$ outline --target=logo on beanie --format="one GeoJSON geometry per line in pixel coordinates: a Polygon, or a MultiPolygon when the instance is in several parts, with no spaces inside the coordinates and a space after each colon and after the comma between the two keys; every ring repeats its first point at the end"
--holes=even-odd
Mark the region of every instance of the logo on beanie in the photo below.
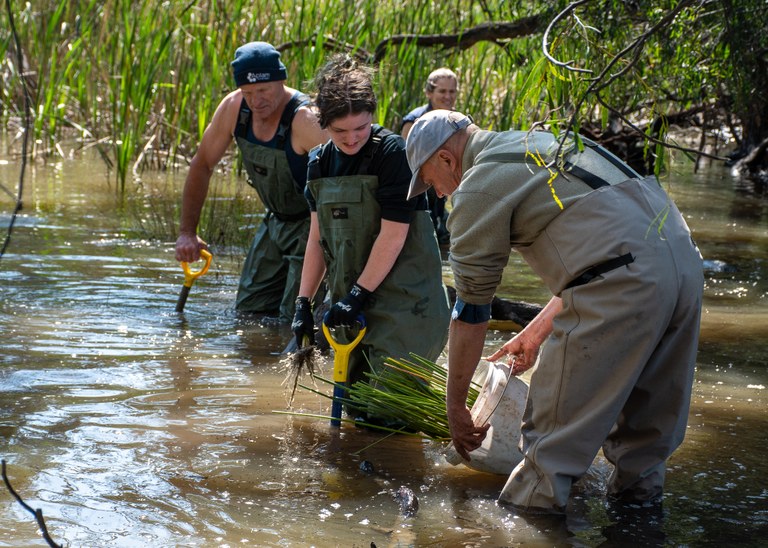
{"type": "Polygon", "coordinates": [[[253,83],[263,81],[269,81],[271,77],[271,73],[267,72],[253,73],[255,72],[248,72],[246,76],[248,82],[253,83]]]}

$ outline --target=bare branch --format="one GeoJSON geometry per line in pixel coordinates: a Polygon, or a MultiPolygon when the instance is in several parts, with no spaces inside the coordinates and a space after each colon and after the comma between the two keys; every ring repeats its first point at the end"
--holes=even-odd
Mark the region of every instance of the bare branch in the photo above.
{"type": "Polygon", "coordinates": [[[679,4],[659,21],[611,59],[607,65],[595,79],[595,83],[586,91],[588,93],[593,90],[599,90],[603,89],[629,70],[637,61],[642,50],[642,47],[648,39],[660,29],[664,28],[684,9],[690,6],[695,0],[682,0],[679,4]],[[629,63],[621,70],[613,75],[605,82],[598,86],[600,82],[615,64],[627,53],[634,49],[635,53],[633,60],[629,63]]]}
{"type": "Polygon", "coordinates": [[[700,150],[675,145],[648,135],[643,129],[634,124],[625,117],[616,109],[603,100],[599,93],[595,93],[596,101],[612,113],[616,115],[625,125],[638,133],[646,140],[655,144],[659,144],[671,149],[675,149],[698,156],[723,161],[727,159],[723,157],[707,153],[700,150]]]}
{"type": "Polygon", "coordinates": [[[571,117],[561,139],[556,156],[560,154],[566,140],[574,125],[581,108],[591,94],[598,96],[598,92],[629,70],[638,60],[644,44],[653,33],[664,27],[681,11],[692,4],[694,0],[682,0],[677,6],[666,15],[655,25],[645,32],[612,58],[600,73],[592,81],[588,88],[576,103],[571,117]],[[631,62],[621,70],[603,82],[603,80],[610,71],[627,53],[634,49],[635,53],[631,62]]]}
{"type": "MultiPolygon", "coordinates": [[[[10,0],[6,0],[6,5],[9,23],[16,48],[18,69],[25,100],[24,133],[22,144],[22,152],[17,194],[14,209],[9,224],[4,242],[0,251],[0,258],[4,255],[9,245],[16,218],[23,205],[22,201],[25,171],[27,159],[27,150],[31,115],[32,101],[26,82],[26,77],[23,71],[23,60],[21,44],[15,25],[10,0]]],[[[10,193],[3,185],[3,189],[10,194],[10,193]]]]}
{"type": "MultiPolygon", "coordinates": [[[[371,53],[366,50],[347,42],[340,41],[330,36],[323,36],[321,44],[324,50],[334,52],[344,51],[348,53],[363,62],[369,62],[371,58],[371,53]]],[[[292,49],[316,45],[318,40],[318,35],[315,33],[306,39],[288,42],[275,46],[276,51],[283,52],[292,49]]]]}
{"type": "Polygon", "coordinates": [[[376,46],[373,61],[375,63],[379,63],[389,47],[407,43],[412,43],[418,46],[431,47],[440,47],[444,49],[455,48],[462,50],[467,49],[482,41],[488,41],[501,45],[511,39],[532,35],[541,29],[543,15],[534,15],[512,22],[492,22],[484,23],[457,33],[449,34],[433,34],[429,35],[409,34],[394,35],[383,40],[376,46]]]}
{"type": "Polygon", "coordinates": [[[542,48],[544,56],[553,64],[557,66],[562,67],[574,72],[593,73],[593,71],[589,69],[584,69],[572,66],[574,62],[573,60],[562,62],[555,59],[549,52],[549,34],[553,27],[558,22],[577,7],[590,1],[591,0],[578,0],[577,2],[573,2],[554,17],[545,30],[542,40],[542,48]]]}

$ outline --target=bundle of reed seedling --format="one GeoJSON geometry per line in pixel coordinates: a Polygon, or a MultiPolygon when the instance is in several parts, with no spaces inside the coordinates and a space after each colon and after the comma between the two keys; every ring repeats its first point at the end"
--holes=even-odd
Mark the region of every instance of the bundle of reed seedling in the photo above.
{"type": "MultiPolygon", "coordinates": [[[[355,383],[348,387],[345,402],[364,413],[370,420],[363,422],[366,426],[386,431],[418,432],[428,438],[438,440],[450,439],[445,400],[447,381],[447,371],[445,367],[412,353],[410,360],[389,358],[384,362],[384,368],[378,373],[370,372],[366,374],[368,381],[355,383]]],[[[467,404],[471,407],[478,395],[480,386],[473,382],[470,386],[467,404]]]]}

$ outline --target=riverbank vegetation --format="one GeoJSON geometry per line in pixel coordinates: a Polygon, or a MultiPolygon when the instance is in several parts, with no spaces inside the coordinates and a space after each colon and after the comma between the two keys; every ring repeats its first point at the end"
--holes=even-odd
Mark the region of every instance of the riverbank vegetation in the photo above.
{"type": "Polygon", "coordinates": [[[480,126],[493,129],[545,127],[563,135],[568,129],[599,141],[639,169],[662,174],[668,151],[681,149],[695,161],[704,157],[739,163],[740,175],[765,183],[768,154],[768,6],[763,0],[630,0],[526,1],[462,0],[453,3],[358,0],[189,1],[184,3],[155,0],[63,0],[19,2],[7,0],[0,16],[0,122],[7,133],[8,154],[20,155],[23,136],[30,142],[24,154],[35,162],[96,149],[120,188],[147,171],[185,168],[220,99],[233,85],[229,63],[237,46],[251,40],[268,40],[280,49],[289,74],[288,84],[302,89],[331,52],[345,50],[378,67],[379,123],[397,130],[401,116],[424,101],[422,87],[427,74],[439,65],[451,66],[460,76],[459,110],[471,113],[480,126]],[[685,127],[694,131],[684,144],[670,137],[685,127]]]}

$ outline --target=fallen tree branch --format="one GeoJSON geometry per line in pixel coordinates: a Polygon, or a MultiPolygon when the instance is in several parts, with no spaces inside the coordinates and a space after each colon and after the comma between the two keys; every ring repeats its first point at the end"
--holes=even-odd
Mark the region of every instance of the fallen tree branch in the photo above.
{"type": "Polygon", "coordinates": [[[380,62],[389,47],[410,43],[425,47],[440,47],[444,49],[455,48],[461,50],[465,50],[482,41],[488,41],[500,45],[509,40],[533,34],[541,30],[543,19],[543,15],[534,15],[511,22],[491,22],[480,24],[457,33],[447,34],[431,34],[427,35],[413,34],[404,34],[394,35],[383,40],[376,46],[372,62],[376,64],[380,62]]]}
{"type": "MultiPolygon", "coordinates": [[[[362,62],[369,62],[372,56],[368,51],[348,42],[340,41],[328,35],[324,35],[320,44],[324,50],[334,52],[342,51],[347,53],[362,62]]],[[[306,39],[287,42],[275,46],[275,49],[281,53],[288,50],[296,48],[300,48],[317,45],[318,41],[318,35],[314,33],[306,39]]]]}
{"type": "MultiPolygon", "coordinates": [[[[540,305],[529,303],[522,301],[514,301],[494,296],[491,305],[491,319],[503,322],[512,322],[515,326],[515,331],[523,328],[543,309],[540,305]]],[[[448,295],[451,306],[455,303],[456,297],[456,291],[454,287],[446,285],[448,295]]]]}
{"type": "MultiPolygon", "coordinates": [[[[715,160],[726,161],[727,158],[705,152],[702,150],[676,145],[665,140],[661,140],[650,135],[642,128],[635,125],[616,109],[604,101],[600,93],[595,93],[596,101],[619,118],[625,125],[640,135],[643,139],[655,144],[659,144],[667,148],[676,150],[693,155],[697,157],[706,157],[715,160]]],[[[695,110],[691,110],[683,113],[679,113],[675,117],[675,121],[682,119],[695,110]]],[[[664,116],[670,123],[670,116],[664,116]]]]}
{"type": "Polygon", "coordinates": [[[760,158],[768,149],[768,138],[766,138],[753,149],[743,158],[736,165],[743,164],[753,170],[762,165],[760,158]]]}

